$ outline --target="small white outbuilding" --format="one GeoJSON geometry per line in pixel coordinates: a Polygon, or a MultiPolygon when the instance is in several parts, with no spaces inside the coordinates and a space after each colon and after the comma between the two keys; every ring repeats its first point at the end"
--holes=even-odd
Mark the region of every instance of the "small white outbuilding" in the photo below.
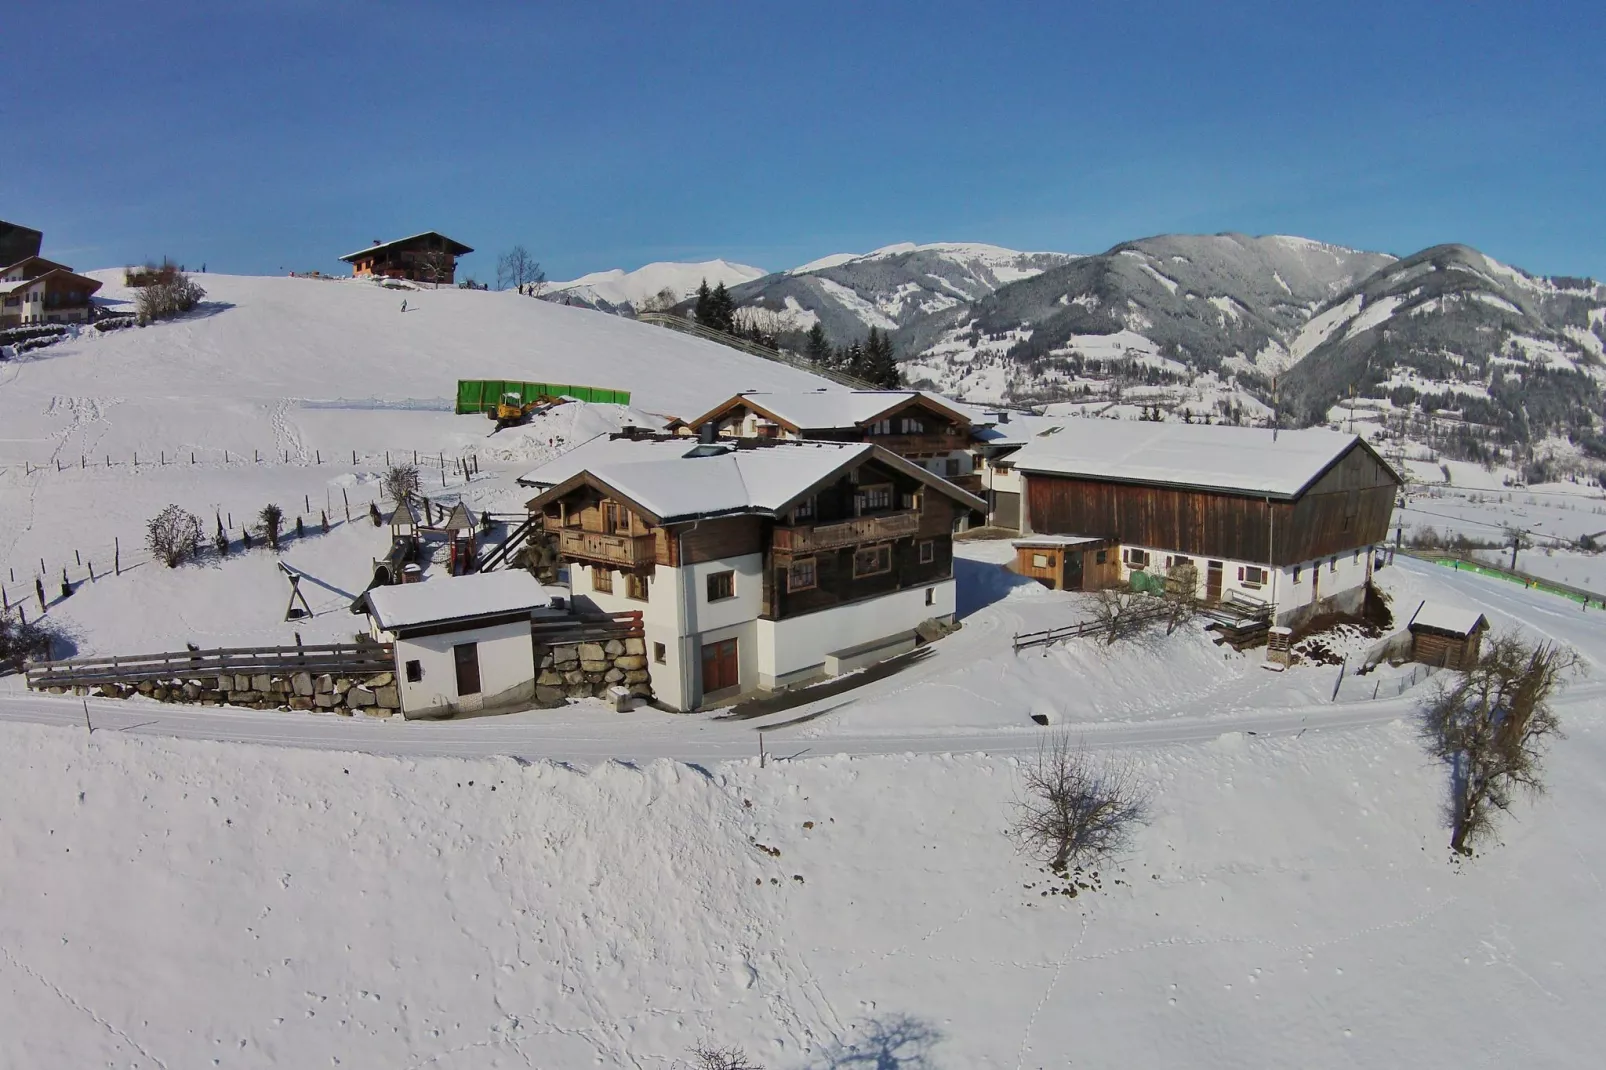
{"type": "Polygon", "coordinates": [[[375,639],[394,644],[396,678],[404,717],[448,717],[456,713],[530,705],[534,702],[537,668],[531,620],[566,616],[563,589],[544,587],[527,572],[511,570],[436,579],[422,583],[375,588],[366,594],[370,626],[375,639]]]}

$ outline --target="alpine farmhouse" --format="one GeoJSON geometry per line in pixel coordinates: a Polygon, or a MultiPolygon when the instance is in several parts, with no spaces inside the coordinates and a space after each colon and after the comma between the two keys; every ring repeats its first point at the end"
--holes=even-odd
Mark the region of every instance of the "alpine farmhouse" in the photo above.
{"type": "Polygon", "coordinates": [[[374,241],[370,247],[339,257],[342,261],[351,264],[353,277],[386,277],[424,283],[449,285],[455,283],[456,258],[474,252],[472,248],[436,232],[429,231],[388,242],[374,241]]]}
{"type": "Polygon", "coordinates": [[[1033,438],[1001,463],[1018,471],[1022,488],[1020,528],[1023,534],[1093,539],[1105,554],[1119,547],[1119,582],[1131,582],[1135,573],[1163,574],[1185,564],[1196,568],[1201,600],[1267,606],[1275,624],[1292,628],[1321,613],[1358,611],[1373,569],[1373,549],[1385,541],[1401,477],[1361,438],[1323,429],[1283,430],[1076,418],[1033,438]]]}
{"type": "Polygon", "coordinates": [[[641,610],[654,693],[660,703],[682,711],[750,692],[780,688],[843,673],[913,648],[918,634],[945,627],[957,614],[951,538],[958,521],[983,505],[980,499],[889,450],[867,442],[706,441],[672,436],[647,439],[609,438],[583,445],[520,479],[543,490],[527,504],[567,565],[573,599],[606,612],[641,610]]]}
{"type": "Polygon", "coordinates": [[[69,266],[40,257],[42,235],[39,231],[0,221],[0,328],[47,324],[89,323],[94,314],[91,298],[102,286],[99,281],[73,272],[69,266]]]}

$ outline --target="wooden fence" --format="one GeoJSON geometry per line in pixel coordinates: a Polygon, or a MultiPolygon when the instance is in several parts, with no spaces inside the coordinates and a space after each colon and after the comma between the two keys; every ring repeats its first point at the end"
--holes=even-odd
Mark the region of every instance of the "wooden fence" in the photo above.
{"type": "MultiPolygon", "coordinates": [[[[1013,638],[1013,650],[1018,654],[1021,650],[1039,646],[1044,646],[1067,639],[1100,633],[1109,627],[1107,622],[1094,619],[1052,629],[1016,634],[1013,638]]],[[[1121,625],[1122,629],[1138,627],[1163,618],[1170,610],[1164,603],[1132,612],[1121,625]]]]}
{"type": "Polygon", "coordinates": [[[639,638],[643,636],[643,618],[640,610],[618,613],[550,620],[536,620],[532,626],[533,637],[538,644],[551,645],[565,645],[583,642],[602,642],[610,639],[639,638]]]}
{"type": "Polygon", "coordinates": [[[282,676],[301,672],[358,677],[390,671],[394,668],[393,649],[389,644],[367,643],[249,648],[231,648],[103,657],[89,657],[30,663],[26,669],[27,686],[34,689],[199,679],[229,674],[282,676]]]}

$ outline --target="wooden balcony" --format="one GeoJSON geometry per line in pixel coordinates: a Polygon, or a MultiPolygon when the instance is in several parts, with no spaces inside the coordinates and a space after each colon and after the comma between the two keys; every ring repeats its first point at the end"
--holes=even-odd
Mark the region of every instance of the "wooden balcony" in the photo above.
{"type": "Polygon", "coordinates": [[[776,550],[794,553],[811,553],[867,543],[912,536],[919,530],[920,515],[912,510],[881,515],[861,517],[843,521],[775,528],[773,534],[773,545],[776,550]]]}
{"type": "Polygon", "coordinates": [[[559,553],[561,557],[578,559],[626,568],[633,568],[652,563],[655,559],[655,541],[652,535],[632,536],[604,534],[566,528],[559,530],[559,553]]]}

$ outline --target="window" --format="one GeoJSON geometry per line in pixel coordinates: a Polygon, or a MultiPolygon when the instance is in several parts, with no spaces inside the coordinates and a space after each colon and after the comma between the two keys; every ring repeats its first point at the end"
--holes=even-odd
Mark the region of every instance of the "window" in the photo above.
{"type": "Polygon", "coordinates": [[[925,540],[919,543],[918,552],[918,559],[920,564],[928,564],[934,562],[936,557],[934,540],[925,540]]]}
{"type": "Polygon", "coordinates": [[[415,683],[421,681],[423,677],[422,663],[418,660],[408,660],[405,664],[405,677],[408,682],[415,683]]]}
{"type": "Polygon", "coordinates": [[[561,507],[563,510],[563,526],[571,528],[578,528],[581,524],[581,518],[579,510],[572,510],[566,505],[561,507]]]}
{"type": "Polygon", "coordinates": [[[793,509],[792,515],[794,522],[813,518],[815,516],[816,502],[815,496],[810,496],[796,503],[793,509]]]}
{"type": "Polygon", "coordinates": [[[1265,569],[1255,566],[1243,566],[1238,569],[1238,579],[1245,587],[1258,588],[1265,584],[1265,569]]]}
{"type": "Polygon", "coordinates": [[[606,501],[603,506],[604,512],[604,530],[609,534],[614,534],[628,528],[628,518],[621,519],[619,504],[612,501],[606,501]]]}
{"type": "Polygon", "coordinates": [[[1330,573],[1336,573],[1337,569],[1337,556],[1330,558],[1329,563],[1329,569],[1330,573]]]}
{"type": "Polygon", "coordinates": [[[910,418],[906,417],[902,419],[900,424],[902,433],[907,434],[919,434],[924,432],[924,425],[922,420],[915,418],[910,418]]]}
{"type": "Polygon", "coordinates": [[[596,592],[613,593],[613,578],[612,571],[598,566],[592,566],[591,573],[591,580],[592,590],[596,592]]]}
{"type": "Polygon", "coordinates": [[[664,643],[656,641],[653,645],[653,659],[656,664],[666,664],[666,647],[664,643]]]}
{"type": "Polygon", "coordinates": [[[734,570],[726,570],[708,575],[706,581],[706,589],[707,601],[712,602],[720,601],[734,597],[734,570]]]}
{"type": "Polygon", "coordinates": [[[868,429],[870,435],[884,435],[891,434],[892,426],[890,419],[884,419],[872,423],[868,429]]]}
{"type": "Polygon", "coordinates": [[[889,484],[878,484],[862,487],[857,496],[858,509],[861,514],[870,512],[891,510],[893,502],[893,487],[889,484]]]}
{"type": "Polygon", "coordinates": [[[1293,583],[1297,584],[1301,582],[1302,566],[1296,565],[1293,569],[1292,579],[1293,583]]]}
{"type": "Polygon", "coordinates": [[[882,544],[877,546],[867,547],[857,550],[854,555],[854,574],[855,578],[891,572],[891,560],[890,545],[882,544]]]}
{"type": "Polygon", "coordinates": [[[815,559],[811,557],[793,560],[788,567],[787,578],[787,588],[788,592],[811,589],[817,587],[817,576],[815,559]]]}
{"type": "Polygon", "coordinates": [[[948,478],[952,478],[961,475],[961,462],[959,458],[953,457],[949,457],[946,461],[945,471],[948,478]]]}
{"type": "Polygon", "coordinates": [[[1096,563],[1100,565],[1107,564],[1108,554],[1107,550],[1102,549],[1097,551],[1096,552],[1096,563]]]}
{"type": "Polygon", "coordinates": [[[926,588],[925,593],[925,603],[927,606],[931,606],[935,604],[935,588],[926,588]]]}
{"type": "Polygon", "coordinates": [[[628,572],[625,576],[626,584],[626,597],[640,601],[647,601],[649,597],[648,580],[646,576],[628,572]]]}
{"type": "Polygon", "coordinates": [[[1355,549],[1352,560],[1352,564],[1358,564],[1360,559],[1361,553],[1361,549],[1355,549]]]}
{"type": "Polygon", "coordinates": [[[903,509],[917,512],[921,510],[922,494],[919,490],[918,491],[904,492],[901,496],[901,505],[903,509]]]}
{"type": "Polygon", "coordinates": [[[1037,568],[1046,568],[1050,566],[1050,560],[1048,554],[1032,554],[1032,567],[1037,568]]]}
{"type": "Polygon", "coordinates": [[[1128,548],[1123,551],[1123,560],[1128,567],[1134,569],[1145,569],[1149,563],[1149,555],[1147,551],[1134,548],[1128,548]]]}

